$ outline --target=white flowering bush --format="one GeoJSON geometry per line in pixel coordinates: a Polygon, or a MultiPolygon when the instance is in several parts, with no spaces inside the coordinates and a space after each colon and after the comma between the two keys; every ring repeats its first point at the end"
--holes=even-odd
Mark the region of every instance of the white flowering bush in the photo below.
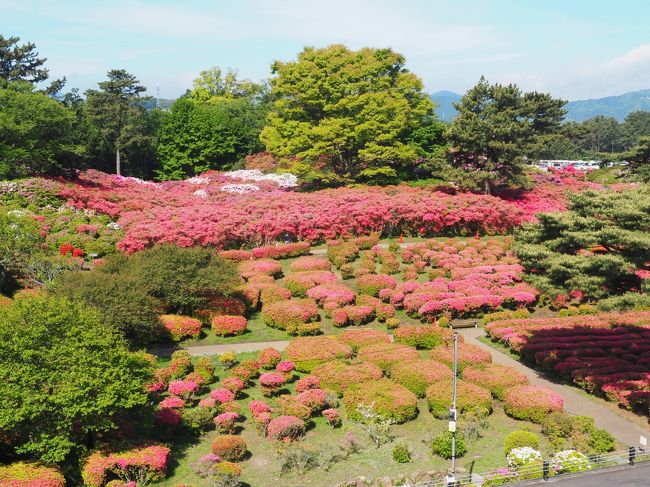
{"type": "Polygon", "coordinates": [[[254,181],[258,182],[263,181],[269,181],[276,184],[281,188],[292,188],[298,186],[298,178],[294,175],[289,173],[275,174],[265,174],[258,170],[237,170],[223,173],[226,177],[248,181],[254,181]]]}
{"type": "Polygon", "coordinates": [[[116,222],[108,222],[110,223],[106,224],[106,227],[115,230],[119,230],[121,229],[120,225],[116,222]]]}
{"type": "Polygon", "coordinates": [[[369,405],[359,404],[357,407],[360,417],[356,421],[359,425],[366,433],[373,444],[378,448],[383,444],[391,441],[393,437],[391,431],[391,426],[395,422],[374,410],[374,402],[369,405]]]}
{"type": "Polygon", "coordinates": [[[208,194],[206,190],[202,189],[199,189],[193,193],[195,195],[202,198],[206,198],[208,194]]]}
{"type": "Polygon", "coordinates": [[[565,451],[557,452],[552,458],[552,468],[554,472],[558,474],[578,472],[592,469],[590,461],[585,455],[575,450],[563,450],[565,451]]]}
{"type": "Polygon", "coordinates": [[[203,184],[207,184],[210,182],[210,178],[208,177],[195,176],[186,180],[188,183],[196,185],[203,184]]]}
{"type": "Polygon", "coordinates": [[[542,454],[536,449],[529,447],[520,447],[518,448],[513,448],[507,455],[507,461],[510,468],[520,468],[535,462],[542,462],[542,454]]]}
{"type": "Polygon", "coordinates": [[[253,184],[226,184],[220,188],[221,191],[230,192],[228,193],[244,194],[252,192],[259,191],[260,189],[259,187],[253,184]]]}

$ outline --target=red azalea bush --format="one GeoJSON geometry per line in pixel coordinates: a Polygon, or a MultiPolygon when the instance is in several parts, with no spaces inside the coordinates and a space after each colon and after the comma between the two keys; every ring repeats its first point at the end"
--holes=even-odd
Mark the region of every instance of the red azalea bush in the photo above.
{"type": "Polygon", "coordinates": [[[239,461],[243,460],[247,452],[247,445],[245,440],[240,436],[233,435],[227,434],[229,435],[220,435],[215,438],[212,443],[211,448],[213,454],[217,455],[221,458],[230,461],[239,461]]]}
{"type": "Polygon", "coordinates": [[[313,271],[331,271],[331,265],[330,261],[321,257],[311,256],[304,256],[296,259],[290,264],[290,269],[292,272],[313,271]]]}
{"type": "Polygon", "coordinates": [[[219,316],[214,316],[211,321],[212,329],[217,336],[225,336],[234,335],[234,336],[243,334],[247,326],[247,322],[246,318],[242,316],[226,315],[219,316]]]}
{"type": "Polygon", "coordinates": [[[357,288],[360,294],[367,294],[371,296],[377,297],[381,289],[394,289],[397,284],[396,280],[390,276],[385,274],[368,274],[357,277],[357,288]]]}
{"type": "Polygon", "coordinates": [[[339,358],[352,358],[353,352],[351,347],[330,336],[320,336],[318,337],[304,337],[291,340],[286,350],[286,354],[287,358],[294,362],[298,371],[303,372],[310,372],[319,364],[339,358]]]}
{"type": "Polygon", "coordinates": [[[170,451],[168,447],[157,445],[149,445],[134,448],[134,449],[117,452],[95,451],[86,459],[82,471],[82,476],[85,485],[92,487],[103,487],[110,475],[131,481],[138,480],[148,482],[155,482],[164,478],[170,451]]]}
{"type": "Polygon", "coordinates": [[[253,400],[248,403],[248,408],[253,416],[257,416],[262,413],[270,413],[272,410],[270,406],[266,403],[262,401],[258,400],[253,400]]]}
{"type": "Polygon", "coordinates": [[[426,325],[422,326],[414,326],[407,325],[400,326],[394,330],[394,338],[396,342],[422,349],[431,349],[449,342],[453,337],[453,333],[450,329],[437,326],[426,325]]]}
{"type": "Polygon", "coordinates": [[[310,247],[309,242],[297,242],[285,244],[269,246],[257,247],[252,249],[252,254],[254,258],[259,259],[286,259],[301,256],[309,253],[310,247]]]}
{"type": "Polygon", "coordinates": [[[179,380],[175,381],[169,383],[168,390],[169,393],[186,399],[191,397],[199,390],[199,386],[196,382],[192,381],[179,380]]]}
{"type": "Polygon", "coordinates": [[[550,413],[562,411],[564,402],[560,395],[550,389],[544,387],[532,385],[520,385],[512,388],[506,391],[504,398],[504,407],[506,414],[520,420],[526,420],[539,423],[550,413]]]}
{"type": "Polygon", "coordinates": [[[267,435],[271,438],[277,440],[291,440],[296,439],[304,434],[305,430],[305,422],[299,418],[292,416],[285,415],[272,419],[267,426],[267,435]]]}
{"type": "Polygon", "coordinates": [[[368,406],[372,405],[374,412],[396,423],[402,423],[414,419],[418,413],[416,395],[406,388],[387,379],[378,379],[380,380],[350,385],[343,394],[343,401],[348,417],[353,420],[361,420],[361,414],[357,408],[361,404],[368,406]]]}
{"type": "Polygon", "coordinates": [[[320,378],[316,376],[312,375],[308,375],[301,378],[297,381],[295,386],[296,390],[296,393],[300,393],[312,389],[320,388],[320,378]]]}
{"type": "MultiPolygon", "coordinates": [[[[461,371],[467,366],[491,363],[492,359],[490,353],[475,345],[467,344],[460,342],[458,345],[458,367],[461,371]]],[[[429,350],[429,358],[446,364],[451,367],[453,364],[453,344],[449,343],[429,350]]]]}
{"type": "Polygon", "coordinates": [[[370,306],[357,306],[349,305],[342,308],[332,310],[331,315],[334,326],[341,327],[350,325],[355,326],[359,326],[372,321],[374,314],[374,309],[370,306]]]}
{"type": "Polygon", "coordinates": [[[420,358],[419,354],[415,348],[405,345],[394,343],[379,343],[359,348],[357,359],[373,363],[380,367],[383,371],[389,373],[392,367],[396,364],[401,362],[420,358]]]}
{"type": "Polygon", "coordinates": [[[65,479],[61,472],[56,468],[50,467],[36,463],[20,461],[0,466],[0,486],[5,487],[64,487],[66,483],[65,479]]]}
{"type": "Polygon", "coordinates": [[[173,340],[179,341],[184,338],[190,337],[191,338],[195,338],[199,336],[201,332],[201,321],[191,317],[179,315],[160,315],[158,318],[162,324],[169,332],[173,340]]]}
{"type": "Polygon", "coordinates": [[[282,359],[281,354],[279,351],[273,348],[267,348],[262,350],[258,354],[258,360],[262,368],[269,370],[274,369],[281,360],[282,359]]]}
{"type": "Polygon", "coordinates": [[[230,178],[214,172],[203,174],[198,185],[204,191],[197,196],[197,184],[186,181],[152,183],[91,171],[79,174],[75,182],[61,187],[60,194],[74,207],[91,209],[118,219],[127,236],[119,244],[120,249],[129,252],[140,250],[156,243],[169,242],[183,246],[200,245],[222,248],[248,244],[257,245],[289,236],[292,240],[321,241],[344,235],[365,235],[371,232],[381,234],[396,226],[413,235],[437,235],[444,231],[473,232],[477,227],[487,233],[506,232],[518,224],[526,217],[515,205],[493,196],[466,194],[451,195],[426,189],[412,188],[406,186],[386,187],[339,188],[307,193],[279,191],[276,184],[255,183],[261,188],[270,188],[247,194],[232,193],[221,189],[230,178]]]}
{"type": "Polygon", "coordinates": [[[345,332],[338,336],[338,339],[352,347],[355,352],[361,347],[379,343],[390,343],[390,335],[384,331],[371,329],[362,329],[360,330],[350,330],[345,332]]]}
{"type": "Polygon", "coordinates": [[[287,331],[289,334],[300,335],[314,334],[321,329],[316,322],[319,317],[318,309],[316,302],[310,299],[290,299],[292,300],[274,302],[263,307],[262,314],[265,323],[269,326],[287,331]]]}
{"type": "Polygon", "coordinates": [[[435,361],[424,359],[417,359],[395,364],[392,368],[390,376],[391,380],[405,387],[414,393],[419,397],[424,397],[427,387],[437,382],[449,379],[452,374],[448,366],[435,361]]]}
{"type": "MultiPolygon", "coordinates": [[[[492,409],[492,401],[490,391],[472,383],[461,380],[457,380],[457,411],[462,414],[468,412],[474,413],[480,415],[485,415],[491,413],[492,409]]],[[[450,399],[453,393],[453,387],[452,378],[432,384],[426,389],[425,394],[431,411],[434,416],[441,419],[448,418],[449,416],[450,399]]]]}
{"type": "Polygon", "coordinates": [[[488,389],[496,399],[503,400],[505,396],[506,391],[513,387],[528,384],[528,378],[523,374],[511,367],[495,364],[486,364],[477,366],[465,367],[462,373],[463,380],[477,384],[488,389]]]}
{"type": "Polygon", "coordinates": [[[381,368],[373,363],[365,362],[356,362],[347,364],[338,360],[334,360],[320,364],[313,369],[312,374],[318,378],[320,382],[320,386],[325,389],[331,390],[337,394],[341,395],[351,385],[380,379],[383,375],[381,368]]]}

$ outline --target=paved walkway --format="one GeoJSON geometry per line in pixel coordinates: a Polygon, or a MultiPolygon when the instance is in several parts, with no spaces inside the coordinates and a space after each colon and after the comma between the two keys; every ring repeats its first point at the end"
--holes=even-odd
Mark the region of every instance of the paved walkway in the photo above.
{"type": "Polygon", "coordinates": [[[289,342],[287,341],[271,341],[267,342],[256,342],[231,344],[209,345],[199,346],[181,347],[186,350],[193,356],[200,356],[215,355],[230,351],[237,353],[258,351],[267,348],[274,348],[280,351],[284,350],[287,346],[289,342]]]}
{"type": "Polygon", "coordinates": [[[642,427],[638,425],[632,420],[624,416],[633,414],[623,410],[617,411],[600,404],[568,386],[550,381],[542,374],[526,366],[494,348],[478,340],[479,337],[486,335],[483,329],[469,328],[458,331],[464,338],[466,343],[476,345],[490,352],[494,363],[513,367],[527,376],[532,384],[544,386],[557,392],[564,398],[564,409],[572,414],[593,416],[597,427],[605,429],[623,444],[629,446],[637,446],[641,435],[650,439],[650,426],[642,427]]]}

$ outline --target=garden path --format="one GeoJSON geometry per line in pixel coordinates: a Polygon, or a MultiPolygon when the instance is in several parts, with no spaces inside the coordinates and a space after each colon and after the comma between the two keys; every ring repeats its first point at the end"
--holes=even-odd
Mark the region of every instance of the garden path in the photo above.
{"type": "Polygon", "coordinates": [[[584,393],[569,386],[551,381],[541,373],[520,363],[502,352],[477,339],[486,334],[482,328],[469,328],[459,330],[466,343],[478,346],[490,352],[492,356],[493,363],[511,366],[527,376],[532,384],[543,386],[553,390],[563,397],[565,410],[572,414],[593,416],[596,426],[607,430],[618,440],[628,446],[638,446],[640,435],[650,439],[650,425],[641,426],[633,413],[620,409],[615,409],[605,401],[594,397],[590,398],[584,393]]]}
{"type": "Polygon", "coordinates": [[[194,346],[182,347],[183,349],[188,351],[192,356],[202,356],[215,355],[230,351],[237,353],[258,351],[267,348],[274,348],[280,351],[284,350],[288,345],[289,341],[268,341],[266,342],[253,342],[247,343],[225,344],[214,345],[194,346]]]}

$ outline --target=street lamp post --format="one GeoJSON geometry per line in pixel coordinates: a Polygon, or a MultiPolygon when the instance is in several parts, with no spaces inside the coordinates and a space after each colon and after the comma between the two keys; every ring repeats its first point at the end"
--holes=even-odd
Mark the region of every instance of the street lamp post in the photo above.
{"type": "Polygon", "coordinates": [[[450,410],[449,430],[452,434],[452,455],[451,459],[452,463],[451,468],[451,472],[447,477],[447,483],[448,487],[454,487],[456,483],[455,472],[456,474],[456,432],[457,410],[457,365],[458,343],[458,334],[455,332],[453,336],[453,389],[452,406],[450,410]]]}

